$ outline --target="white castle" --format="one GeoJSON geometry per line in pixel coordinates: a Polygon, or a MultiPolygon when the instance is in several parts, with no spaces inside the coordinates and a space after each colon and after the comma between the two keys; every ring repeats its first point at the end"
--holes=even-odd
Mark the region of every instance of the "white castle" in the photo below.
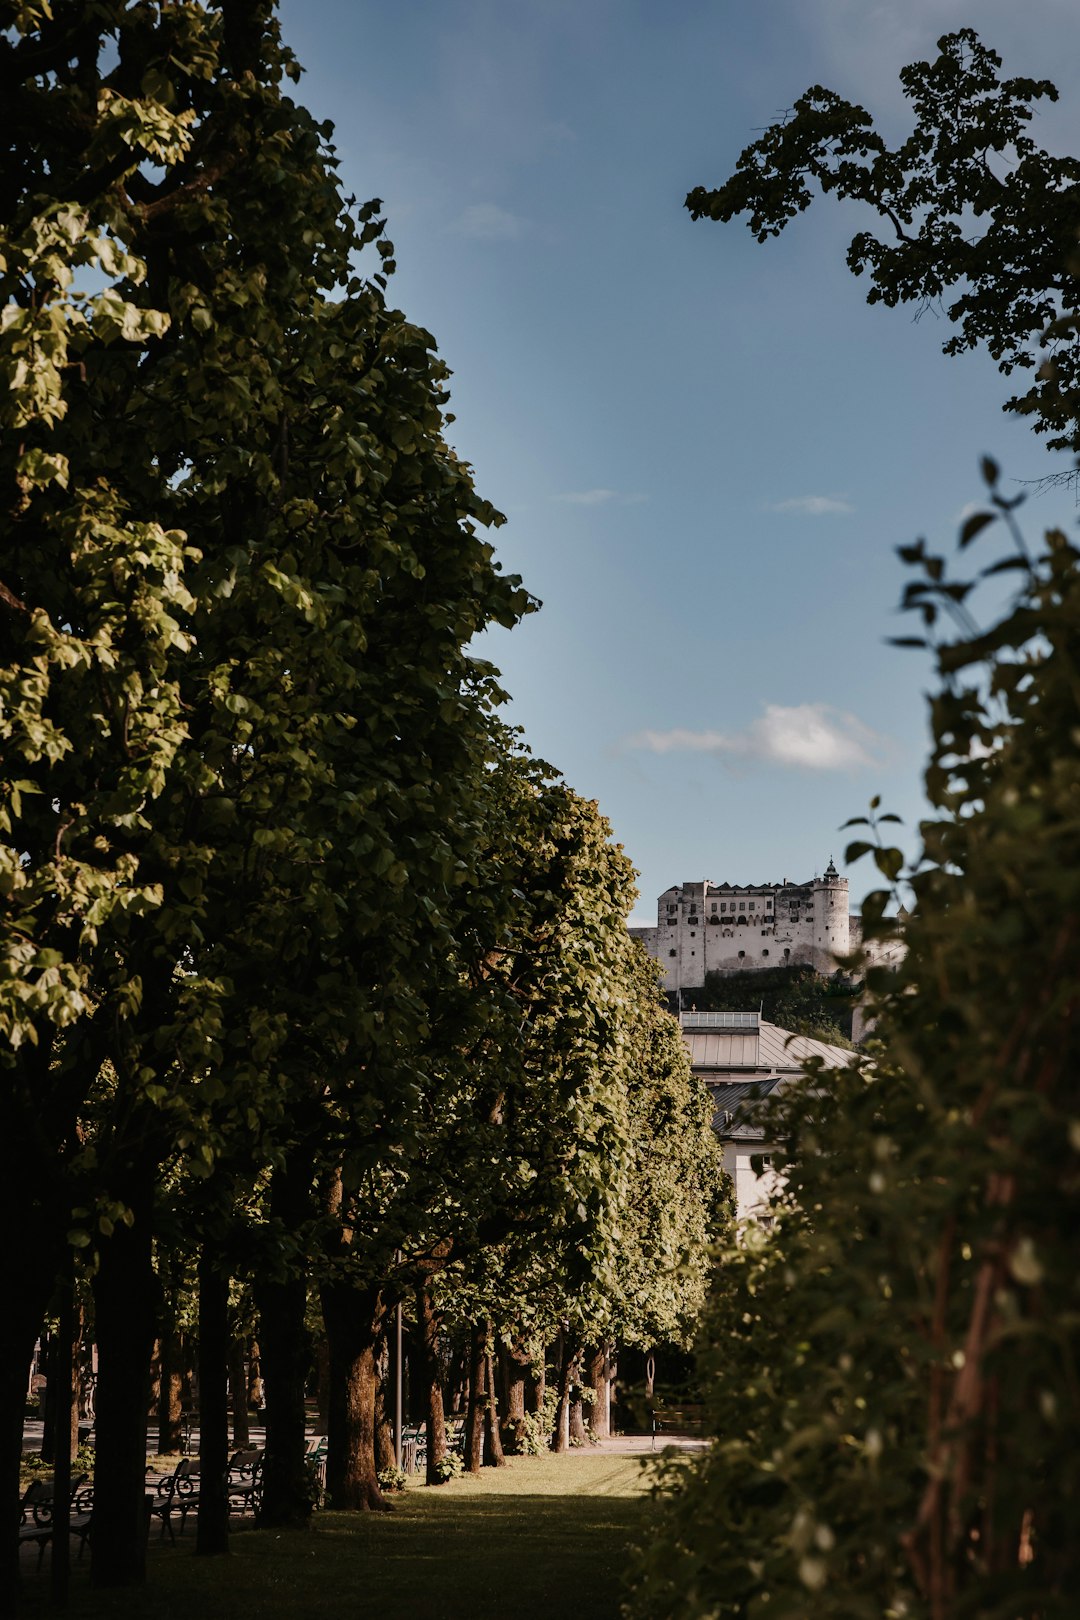
{"type": "MultiPolygon", "coordinates": [[[[804,963],[823,973],[834,973],[844,956],[859,949],[862,942],[861,916],[849,913],[848,880],[839,875],[831,858],[823,876],[801,883],[782,882],[744,885],[699,880],[670,888],[658,897],[656,927],[632,926],[630,932],[663,967],[665,989],[674,992],[702,987],[707,973],[727,973],[804,963]]],[[[896,952],[892,944],[874,949],[874,957],[889,958],[896,952]]]]}

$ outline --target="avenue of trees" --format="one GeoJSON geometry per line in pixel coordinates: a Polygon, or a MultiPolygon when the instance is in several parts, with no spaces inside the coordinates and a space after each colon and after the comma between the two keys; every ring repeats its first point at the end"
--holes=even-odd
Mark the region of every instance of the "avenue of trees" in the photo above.
{"type": "MultiPolygon", "coordinates": [[[[3,554],[0,563],[0,1056],[4,1093],[0,1201],[12,1264],[0,1341],[4,1489],[15,1501],[28,1364],[44,1321],[53,1320],[58,1381],[69,1384],[75,1290],[89,1315],[98,1358],[92,1578],[101,1586],[143,1579],[146,1433],[155,1352],[165,1429],[175,1428],[176,1344],[185,1318],[196,1323],[204,1480],[222,1477],[228,1447],[227,1370],[239,1339],[257,1333],[267,1428],[262,1524],[305,1524],[313,1499],[303,1440],[314,1323],[328,1423],[327,1490],[336,1507],[377,1509],[384,1336],[395,1305],[406,1301],[425,1392],[430,1480],[441,1477],[446,1334],[469,1342],[467,1466],[478,1467],[542,1422],[544,1346],[560,1344],[554,1444],[568,1445],[585,1384],[604,1397],[616,1346],[686,1340],[702,1301],[710,1226],[726,1218],[709,1110],[649,964],[625,932],[634,874],[603,819],[502,726],[496,673],[471,650],[486,625],[510,626],[537,604],[500,569],[482,529],[500,522],[444,438],[447,375],[430,338],[387,300],[394,260],[377,201],[358,208],[341,194],[329,133],[287,94],[299,70],[279,36],[270,0],[5,0],[0,6],[0,379],[3,554]]],[[[198,1550],[226,1547],[225,1499],[203,1487],[198,1550]]],[[[2,1562],[0,1607],[15,1605],[14,1533],[2,1562]]]]}
{"type": "MultiPolygon", "coordinates": [[[[1080,1584],[1080,1391],[1075,1374],[1080,1342],[1075,1233],[1080,1227],[1080,820],[1080,549],[1064,531],[1025,536],[995,464],[985,460],[986,504],[960,528],[961,570],[920,541],[901,553],[916,574],[904,597],[936,666],[921,846],[910,869],[887,838],[891,817],[872,804],[847,858],[871,855],[884,882],[863,905],[868,937],[887,929],[901,879],[910,913],[902,968],[868,973],[877,1011],[876,1043],[848,1069],[813,1072],[776,1107],[770,1125],[784,1177],[771,1232],[751,1233],[724,1256],[701,1355],[714,1444],[699,1465],[670,1467],[663,1521],[644,1556],[634,1610],[643,1617],[910,1620],[1044,1620],[1073,1613],[1080,1584]],[[1016,590],[1001,606],[1002,579],[1016,590]]],[[[997,79],[998,59],[967,30],[942,39],[938,59],[903,71],[918,122],[898,152],[887,151],[864,112],[815,87],[741,156],[733,178],[716,190],[690,193],[692,212],[727,220],[744,211],[763,240],[811,200],[810,183],[871,203],[896,231],[892,247],[863,232],[851,244],[851,267],[872,270],[873,298],[892,304],[957,288],[951,349],[984,342],[1003,368],[1035,371],[1031,388],[1011,402],[1062,448],[1080,445],[1073,257],[1080,212],[1080,165],[1039,152],[1025,135],[1032,100],[1055,93],[1049,84],[997,79]]]]}

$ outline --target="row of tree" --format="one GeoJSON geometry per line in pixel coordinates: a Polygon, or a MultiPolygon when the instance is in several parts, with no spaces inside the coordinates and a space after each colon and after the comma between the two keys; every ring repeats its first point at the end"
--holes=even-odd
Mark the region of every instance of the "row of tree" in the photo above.
{"type": "MultiPolygon", "coordinates": [[[[12,1271],[0,1342],[5,1478],[14,1497],[28,1361],[51,1300],[60,1300],[60,1340],[71,1343],[72,1253],[91,1279],[98,1358],[93,1577],[100,1585],[139,1581],[150,1355],[167,1322],[174,1257],[197,1252],[201,1419],[206,1479],[225,1471],[229,1278],[252,1280],[267,1402],[263,1522],[306,1522],[312,1497],[303,1459],[309,1301],[317,1298],[329,1350],[329,1493],[343,1507],[379,1506],[374,1447],[376,1368],[388,1311],[408,1294],[432,1358],[446,1301],[473,1326],[471,1461],[478,1462],[486,1360],[498,1338],[521,1358],[558,1330],[567,1349],[558,1431],[565,1436],[568,1393],[585,1350],[682,1335],[701,1295],[705,1230],[719,1182],[707,1111],[648,964],[625,935],[633,873],[603,820],[499,724],[497,674],[474,653],[476,635],[536,606],[477,530],[499,521],[444,438],[447,375],[429,337],[386,300],[394,256],[375,201],[357,210],[341,194],[328,132],[285,93],[299,69],[280,41],[270,0],[25,1],[0,5],[0,91],[6,114],[0,185],[0,476],[5,544],[0,581],[1,1058],[5,1084],[0,1203],[12,1271]]],[[[204,1487],[200,1547],[218,1551],[226,1538],[225,1500],[204,1487]]],[[[429,1458],[441,1457],[437,1380],[431,1379],[429,1458]]],[[[14,1536],[2,1566],[5,1605],[17,1580],[14,1536]]]]}
{"type": "MultiPolygon", "coordinates": [[[[1075,1233],[1080,1223],[1080,1149],[1076,1078],[1080,1061],[1080,894],[1077,805],[1080,801],[1080,548],[1058,529],[1029,547],[993,463],[984,461],[987,505],[963,521],[960,549],[1006,530],[1007,543],[975,579],[959,577],[921,541],[900,553],[918,574],[904,596],[937,668],[921,847],[908,870],[874,804],[847,859],[871,853],[885,882],[863,905],[868,938],[882,932],[898,879],[916,903],[904,927],[908,955],[896,975],[870,970],[878,1043],[843,1070],[812,1072],[771,1114],[783,1184],[774,1201],[775,1228],[728,1250],[710,1308],[702,1365],[716,1442],[698,1467],[669,1470],[665,1522],[642,1562],[636,1612],[688,1620],[717,1616],[1026,1620],[1072,1613],[1080,1581],[1080,1388],[1075,1233]],[[1002,574],[1016,593],[1002,602],[1002,574]]],[[[910,138],[890,151],[864,111],[817,86],[745,153],[725,186],[687,199],[694,211],[725,219],[745,210],[759,238],[776,233],[811,197],[808,181],[872,205],[896,233],[892,243],[859,233],[848,263],[872,274],[872,300],[935,299],[954,286],[952,351],[985,342],[1004,370],[1031,368],[1034,385],[1010,401],[1063,449],[1080,445],[1074,241],[1080,222],[1080,163],[1040,152],[1025,131],[1036,99],[1057,94],[1049,83],[999,78],[1000,61],[968,29],[942,40],[939,58],[902,72],[918,118],[910,138]]]]}

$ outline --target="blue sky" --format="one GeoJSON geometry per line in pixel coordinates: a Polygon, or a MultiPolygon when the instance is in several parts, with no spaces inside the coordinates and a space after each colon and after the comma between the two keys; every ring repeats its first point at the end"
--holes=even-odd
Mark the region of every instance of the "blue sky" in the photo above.
{"type": "MultiPolygon", "coordinates": [[[[451,438],[508,524],[495,537],[500,557],[545,603],[521,628],[486,638],[531,747],[598,803],[642,875],[638,917],[650,918],[658,892],[681,879],[805,880],[844,850],[840,825],[877,793],[911,825],[920,818],[928,667],[920,655],[888,648],[886,638],[913,630],[894,610],[905,578],[894,548],[919,536],[951,548],[959,515],[980,493],[978,457],[991,452],[1011,479],[1039,478],[1057,465],[1026,428],[999,410],[1009,388],[987,357],[944,358],[945,320],[868,307],[843,258],[859,214],[823,201],[763,248],[738,224],[692,223],[682,204],[688,188],[725,179],[744,145],[810,84],[821,83],[867,106],[891,136],[908,128],[896,73],[908,61],[933,55],[939,34],[969,24],[1003,56],[1005,72],[1053,78],[1062,96],[1035,121],[1035,137],[1053,150],[1080,152],[1080,10],[1073,0],[904,0],[668,0],[284,0],[283,30],[307,71],[299,92],[317,116],[333,120],[345,183],[360,199],[383,197],[399,264],[391,296],[434,336],[453,373],[451,438]]],[[[1071,496],[1033,498],[1023,514],[1029,530],[1076,519],[1071,496]]],[[[850,875],[855,902],[871,880],[858,866],[850,875]]]]}

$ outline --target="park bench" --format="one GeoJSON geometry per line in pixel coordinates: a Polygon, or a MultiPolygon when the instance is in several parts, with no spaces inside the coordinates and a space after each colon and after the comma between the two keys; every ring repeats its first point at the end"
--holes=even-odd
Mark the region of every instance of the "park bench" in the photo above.
{"type": "MultiPolygon", "coordinates": [[[[38,1565],[40,1569],[46,1547],[53,1541],[54,1482],[51,1478],[32,1480],[24,1492],[19,1505],[19,1543],[36,1545],[38,1549],[38,1565]]],[[[71,1480],[69,1511],[69,1533],[80,1538],[80,1558],[91,1530],[93,1487],[86,1484],[87,1474],[80,1474],[71,1480]]]]}
{"type": "Polygon", "coordinates": [[[426,1425],[406,1425],[403,1429],[401,1441],[401,1455],[399,1459],[399,1467],[407,1474],[417,1473],[426,1469],[427,1451],[426,1425]]]}
{"type": "Polygon", "coordinates": [[[308,1437],[306,1443],[305,1460],[315,1471],[318,1481],[320,1492],[325,1491],[326,1475],[327,1436],[323,1435],[313,1435],[308,1437]]]}
{"type": "Polygon", "coordinates": [[[705,1407],[698,1403],[684,1403],[680,1405],[653,1405],[651,1412],[651,1445],[654,1450],[657,1434],[668,1434],[680,1436],[701,1435],[705,1433],[705,1407]]]}
{"type": "Polygon", "coordinates": [[[264,1451],[256,1447],[247,1447],[235,1452],[230,1461],[227,1476],[227,1493],[230,1513],[257,1512],[261,1491],[261,1474],[264,1451]]]}
{"type": "Polygon", "coordinates": [[[168,1533],[171,1543],[176,1541],[172,1520],[174,1512],[179,1515],[182,1535],[186,1526],[187,1515],[193,1510],[197,1511],[199,1503],[200,1467],[198,1459],[183,1457],[174,1472],[159,1480],[150,1510],[151,1516],[161,1518],[161,1539],[168,1533]]]}
{"type": "MultiPolygon", "coordinates": [[[[150,1515],[161,1518],[161,1537],[168,1533],[170,1540],[175,1542],[174,1515],[179,1515],[181,1536],[185,1531],[188,1514],[197,1513],[200,1500],[201,1470],[198,1458],[182,1458],[174,1472],[158,1481],[150,1515]]],[[[257,1512],[261,1495],[263,1451],[256,1447],[246,1447],[235,1452],[230,1460],[226,1476],[226,1494],[230,1513],[257,1512]]]]}

